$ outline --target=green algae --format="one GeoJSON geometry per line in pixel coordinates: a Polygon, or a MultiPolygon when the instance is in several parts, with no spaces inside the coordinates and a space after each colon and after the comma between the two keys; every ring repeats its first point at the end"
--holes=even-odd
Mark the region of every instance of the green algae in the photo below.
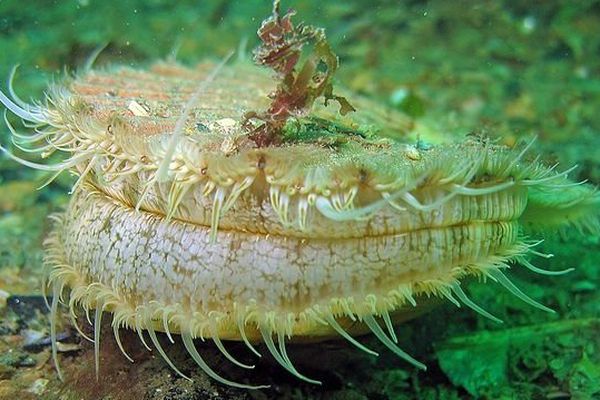
{"type": "MultiPolygon", "coordinates": [[[[548,384],[547,379],[555,379],[557,383],[575,375],[580,376],[582,382],[577,389],[571,388],[571,393],[588,391],[590,396],[599,390],[593,378],[598,372],[598,346],[592,344],[596,333],[600,328],[600,321],[592,318],[583,320],[562,320],[554,322],[515,327],[498,331],[482,331],[471,335],[454,337],[437,345],[436,353],[441,367],[453,383],[464,387],[471,395],[478,396],[494,397],[511,393],[507,389],[511,376],[527,383],[532,387],[528,390],[543,392],[543,387],[548,384]],[[566,362],[565,358],[571,358],[570,362],[566,362]]],[[[523,395],[520,390],[512,390],[512,396],[523,395]]]]}
{"type": "Polygon", "coordinates": [[[369,140],[377,137],[373,131],[368,126],[360,127],[353,129],[352,128],[333,121],[315,117],[310,118],[296,119],[289,120],[282,130],[282,136],[284,143],[318,143],[328,147],[340,147],[347,143],[351,137],[369,140]]]}

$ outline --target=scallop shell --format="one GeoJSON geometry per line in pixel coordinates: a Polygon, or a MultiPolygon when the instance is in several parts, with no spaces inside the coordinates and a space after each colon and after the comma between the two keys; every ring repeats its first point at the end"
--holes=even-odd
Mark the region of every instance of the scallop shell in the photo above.
{"type": "MultiPolygon", "coordinates": [[[[241,340],[258,355],[253,343],[262,342],[281,366],[300,379],[318,383],[297,370],[286,353],[286,341],[317,341],[339,335],[364,351],[375,354],[354,337],[370,332],[395,354],[419,368],[426,367],[398,346],[393,323],[417,314],[429,296],[448,300],[498,320],[468,297],[462,283],[470,276],[489,278],[533,306],[550,311],[514,286],[506,274],[514,261],[539,273],[561,274],[536,268],[528,259],[536,253],[531,228],[570,225],[597,227],[599,196],[589,187],[568,181],[569,170],[559,172],[526,154],[531,143],[515,149],[494,145],[481,138],[429,147],[414,145],[408,138],[414,123],[409,119],[368,100],[347,94],[359,112],[347,117],[337,117],[335,108],[318,105],[309,113],[287,123],[280,146],[258,147],[251,139],[243,118],[247,112],[265,109],[275,84],[271,75],[244,63],[228,66],[206,62],[194,68],[160,62],[147,71],[127,68],[90,71],[51,89],[44,104],[30,105],[1,94],[0,100],[8,109],[37,128],[30,136],[20,134],[9,124],[16,145],[45,158],[57,151],[67,155],[59,164],[42,164],[7,154],[27,166],[56,172],[73,171],[79,176],[67,211],[55,217],[55,228],[46,243],[54,322],[61,298],[73,314],[76,307],[94,311],[96,356],[100,344],[99,327],[104,313],[112,313],[114,333],[120,348],[119,328],[136,329],[145,345],[143,332],[147,332],[154,347],[177,373],[186,376],[172,363],[156,337],[159,330],[173,339],[177,333],[197,365],[214,379],[231,386],[255,388],[223,378],[205,362],[192,339],[209,337],[232,363],[251,369],[227,351],[221,340],[241,340]]],[[[53,355],[58,367],[56,327],[53,321],[53,355]]]]}

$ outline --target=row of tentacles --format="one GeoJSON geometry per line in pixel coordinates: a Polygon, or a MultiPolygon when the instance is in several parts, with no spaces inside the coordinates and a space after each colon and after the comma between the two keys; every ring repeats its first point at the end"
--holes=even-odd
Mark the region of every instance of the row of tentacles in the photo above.
{"type": "MultiPolygon", "coordinates": [[[[50,267],[49,280],[43,285],[52,289],[51,316],[51,330],[53,357],[60,374],[57,350],[57,335],[58,307],[61,302],[67,304],[73,325],[83,337],[94,343],[96,372],[99,371],[99,352],[102,315],[107,310],[113,314],[112,325],[114,337],[119,348],[127,359],[133,362],[121,343],[119,329],[123,327],[135,330],[146,349],[152,350],[144,336],[144,330],[148,333],[153,346],[175,372],[185,378],[190,379],[175,366],[159,342],[156,331],[163,331],[173,344],[172,329],[177,332],[190,356],[207,375],[224,384],[236,387],[254,389],[264,387],[235,382],[222,377],[209,366],[192,343],[194,338],[210,338],[225,357],[242,368],[254,368],[237,360],[229,353],[217,334],[219,324],[229,324],[232,319],[243,341],[252,352],[260,357],[260,353],[248,339],[246,333],[247,327],[254,327],[260,332],[261,338],[270,353],[278,363],[296,377],[311,383],[321,383],[305,376],[296,369],[287,355],[285,340],[290,338],[296,316],[263,312],[255,305],[236,306],[230,315],[220,312],[212,311],[205,315],[198,311],[191,312],[178,304],[167,305],[156,302],[134,306],[115,289],[97,282],[91,283],[75,268],[66,263],[59,236],[61,217],[55,216],[56,230],[47,240],[48,251],[44,262],[50,267]],[[76,311],[79,306],[84,311],[88,321],[93,326],[94,337],[90,338],[79,328],[76,311]],[[64,298],[65,286],[70,288],[69,296],[64,298]],[[93,320],[89,316],[90,310],[95,310],[93,320]]],[[[519,261],[534,272],[553,275],[563,274],[572,270],[556,271],[547,271],[537,268],[524,258],[528,255],[549,256],[532,249],[540,242],[534,243],[521,240],[502,254],[490,257],[481,263],[466,265],[462,270],[444,280],[433,280],[403,285],[389,292],[385,301],[392,310],[402,307],[417,307],[419,296],[435,296],[447,299],[458,307],[465,305],[482,315],[496,322],[503,322],[472,301],[462,289],[460,279],[467,275],[474,275],[497,282],[528,304],[548,312],[554,312],[530,298],[514,285],[503,272],[512,261],[519,261]]],[[[377,307],[375,295],[368,295],[363,299],[332,299],[329,304],[314,305],[300,313],[298,318],[311,323],[327,325],[359,349],[373,355],[378,354],[347,333],[336,320],[343,317],[364,323],[383,345],[415,367],[425,369],[424,365],[399,347],[389,311],[377,307]],[[356,302],[373,304],[369,312],[356,313],[356,302]],[[383,320],[387,333],[381,327],[377,317],[383,320]]]]}
{"type": "Polygon", "coordinates": [[[107,194],[128,202],[119,191],[121,183],[132,175],[145,184],[134,205],[136,209],[162,209],[167,220],[177,215],[182,200],[193,189],[193,195],[212,199],[212,214],[209,223],[214,241],[221,218],[260,175],[267,181],[270,204],[283,226],[294,227],[303,232],[309,224],[309,215],[315,210],[333,221],[345,221],[368,217],[387,205],[399,211],[429,212],[458,196],[478,196],[500,192],[513,187],[535,187],[550,191],[559,191],[566,187],[581,184],[568,182],[565,177],[576,167],[560,172],[555,172],[556,165],[548,167],[537,161],[522,162],[533,140],[517,152],[493,146],[477,144],[471,153],[458,160],[453,155],[429,157],[411,167],[400,171],[390,180],[391,173],[368,182],[369,189],[379,194],[381,200],[357,207],[355,200],[360,187],[365,188],[365,168],[349,162],[334,166],[299,167],[306,161],[300,150],[297,155],[301,160],[297,165],[289,165],[289,148],[270,149],[268,159],[262,151],[250,151],[239,157],[227,157],[214,152],[204,152],[196,145],[181,139],[170,158],[164,159],[171,141],[168,137],[157,141],[149,148],[141,149],[129,142],[123,147],[112,136],[118,134],[95,122],[84,125],[74,115],[79,100],[63,89],[56,89],[47,98],[47,104],[29,105],[20,100],[11,89],[13,101],[0,91],[0,101],[36,132],[30,135],[17,132],[5,116],[5,121],[12,134],[13,142],[20,150],[46,158],[58,150],[71,156],[57,164],[39,164],[17,157],[0,146],[1,150],[20,163],[33,168],[54,173],[48,183],[63,171],[76,169],[79,176],[71,191],[75,192],[92,171],[107,194]],[[165,204],[156,204],[157,199],[147,196],[151,191],[162,190],[168,187],[165,204]],[[437,197],[424,203],[415,192],[434,188],[437,197]],[[163,165],[168,166],[165,178],[160,176],[163,165]],[[486,176],[494,176],[494,182],[485,182],[486,176]]]}

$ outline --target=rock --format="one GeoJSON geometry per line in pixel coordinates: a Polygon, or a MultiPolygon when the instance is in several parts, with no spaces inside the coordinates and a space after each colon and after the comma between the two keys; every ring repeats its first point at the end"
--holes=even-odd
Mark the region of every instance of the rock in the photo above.
{"type": "Polygon", "coordinates": [[[48,386],[49,381],[48,379],[40,378],[35,380],[33,384],[26,390],[37,395],[42,395],[46,390],[47,384],[48,386]]]}
{"type": "Polygon", "coordinates": [[[10,293],[4,290],[0,289],[0,310],[4,309],[5,308],[7,304],[7,300],[10,296],[10,293]]]}

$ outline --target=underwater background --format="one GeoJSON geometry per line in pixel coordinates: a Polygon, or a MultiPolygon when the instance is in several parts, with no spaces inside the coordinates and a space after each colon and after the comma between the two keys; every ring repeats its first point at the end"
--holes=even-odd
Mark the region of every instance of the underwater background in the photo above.
{"type": "MultiPolygon", "coordinates": [[[[528,294],[558,312],[552,315],[528,306],[493,284],[470,282],[471,297],[506,322],[499,325],[470,310],[443,304],[429,313],[396,327],[401,345],[429,367],[428,372],[418,371],[385,350],[375,359],[339,341],[293,346],[290,351],[302,369],[325,380],[322,386],[308,385],[293,378],[264,361],[249,373],[252,381],[261,382],[261,376],[275,376],[272,389],[251,392],[222,387],[204,378],[191,383],[173,375],[166,364],[131,339],[136,364],[128,364],[107,334],[103,338],[101,380],[96,382],[93,369],[93,348],[64,323],[62,358],[82,367],[80,373],[68,378],[66,385],[59,382],[50,359],[48,314],[41,294],[42,242],[50,224],[47,215],[65,206],[73,179],[65,174],[44,190],[36,190],[49,176],[29,170],[0,154],[0,399],[279,399],[452,399],[475,398],[504,399],[600,399],[600,235],[586,232],[548,233],[541,250],[556,255],[537,266],[553,270],[575,267],[575,272],[559,277],[540,276],[523,269],[514,269],[512,280],[528,294]]],[[[600,1],[372,1],[348,0],[339,2],[286,0],[281,7],[297,10],[295,20],[326,28],[328,37],[342,64],[336,76],[337,83],[409,114],[427,132],[441,132],[452,142],[474,133],[492,137],[507,145],[538,136],[534,147],[549,163],[560,162],[560,169],[579,164],[571,178],[600,184],[600,1]]],[[[231,50],[248,58],[258,42],[255,31],[272,10],[269,0],[103,1],[85,0],[41,1],[0,0],[0,77],[8,77],[14,65],[20,64],[12,84],[22,99],[42,99],[47,84],[77,73],[96,50],[103,48],[93,66],[100,68],[118,63],[143,68],[156,60],[173,57],[189,66],[205,58],[220,59],[231,50]]],[[[169,350],[178,364],[186,364],[185,352],[173,345],[169,350]]],[[[8,128],[1,122],[0,143],[11,148],[8,128]]],[[[376,340],[366,339],[370,347],[382,349],[376,340]]],[[[211,356],[219,363],[216,351],[211,356]]]]}

